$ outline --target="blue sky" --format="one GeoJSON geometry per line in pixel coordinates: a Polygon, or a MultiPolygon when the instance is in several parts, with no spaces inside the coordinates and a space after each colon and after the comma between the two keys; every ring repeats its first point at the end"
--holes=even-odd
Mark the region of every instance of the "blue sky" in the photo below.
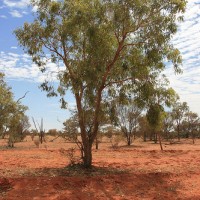
{"type": "MultiPolygon", "coordinates": [[[[29,107],[27,114],[30,118],[33,117],[39,121],[43,116],[44,122],[44,127],[46,130],[54,128],[62,129],[62,122],[69,117],[69,112],[66,110],[61,110],[58,98],[47,98],[45,92],[42,92],[38,87],[45,77],[45,75],[41,73],[35,65],[30,62],[30,58],[26,55],[18,45],[17,41],[12,31],[23,25],[24,22],[29,22],[33,20],[32,12],[36,8],[31,8],[27,6],[29,1],[27,0],[1,0],[0,3],[0,71],[5,73],[7,82],[12,88],[16,99],[24,95],[27,90],[29,92],[26,97],[21,102],[29,107]]],[[[165,71],[166,74],[170,81],[171,86],[175,89],[180,96],[182,101],[186,101],[193,112],[197,112],[200,117],[200,0],[188,0],[187,10],[186,10],[184,23],[180,24],[178,32],[173,39],[174,45],[181,51],[183,58],[183,66],[182,64],[183,74],[179,75],[174,75],[173,69],[169,67],[165,71]]],[[[74,99],[71,93],[69,92],[66,97],[70,107],[74,106],[74,99]]],[[[49,64],[48,68],[50,72],[55,70],[55,66],[53,64],[49,64]]]]}

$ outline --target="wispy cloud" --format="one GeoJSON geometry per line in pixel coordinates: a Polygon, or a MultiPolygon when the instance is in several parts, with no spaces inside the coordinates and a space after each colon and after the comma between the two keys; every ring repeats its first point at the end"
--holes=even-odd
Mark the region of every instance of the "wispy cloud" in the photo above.
{"type": "Polygon", "coordinates": [[[16,8],[23,9],[27,7],[30,2],[29,0],[21,0],[17,1],[9,0],[3,0],[4,5],[11,8],[16,8]]]}
{"type": "Polygon", "coordinates": [[[31,58],[26,54],[22,54],[10,53],[0,52],[0,71],[6,74],[7,79],[21,80],[25,80],[35,82],[43,82],[46,78],[49,80],[55,81],[59,71],[62,70],[62,67],[58,68],[54,63],[47,63],[47,69],[45,73],[42,73],[36,65],[31,62],[31,58]]]}
{"type": "Polygon", "coordinates": [[[11,11],[8,12],[10,13],[12,17],[19,18],[20,18],[27,14],[26,9],[27,11],[28,6],[30,3],[30,1],[28,0],[17,0],[19,1],[13,0],[3,0],[3,4],[2,8],[7,8],[11,11]]]}
{"type": "Polygon", "coordinates": [[[10,11],[11,16],[13,17],[20,18],[24,16],[17,10],[14,10],[10,11]]]}
{"type": "Polygon", "coordinates": [[[17,49],[17,47],[16,46],[12,46],[11,49],[17,49]]]}
{"type": "Polygon", "coordinates": [[[5,15],[0,15],[0,19],[1,18],[7,19],[7,16],[5,15]]]}
{"type": "Polygon", "coordinates": [[[200,40],[199,42],[200,34],[200,0],[195,0],[191,1],[188,1],[187,9],[185,15],[185,21],[180,24],[178,33],[174,36],[173,42],[174,46],[178,48],[182,54],[183,62],[182,68],[184,73],[175,76],[172,68],[167,68],[166,73],[170,81],[171,85],[177,92],[180,96],[181,100],[188,102],[190,107],[193,112],[198,112],[200,115],[200,106],[198,105],[200,101],[200,40]]]}

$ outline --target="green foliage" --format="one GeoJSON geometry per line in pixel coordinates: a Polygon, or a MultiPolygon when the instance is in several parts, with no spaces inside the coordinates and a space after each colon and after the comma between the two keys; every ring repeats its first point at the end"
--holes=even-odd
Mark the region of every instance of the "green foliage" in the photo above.
{"type": "Polygon", "coordinates": [[[79,127],[77,119],[77,116],[74,116],[70,118],[63,123],[64,127],[64,133],[62,133],[62,136],[66,139],[70,141],[74,142],[78,141],[78,136],[80,135],[78,131],[78,127],[79,127]]]}
{"type": "Polygon", "coordinates": [[[4,80],[4,75],[0,73],[0,136],[3,137],[7,134],[9,135],[9,144],[12,148],[15,141],[21,141],[25,135],[23,134],[26,129],[29,128],[30,125],[28,121],[28,117],[25,114],[26,109],[27,111],[27,107],[21,104],[20,101],[14,101],[13,93],[11,92],[11,88],[9,88],[4,80]]]}
{"type": "MultiPolygon", "coordinates": [[[[113,82],[119,82],[120,86],[125,78],[140,79],[148,77],[151,70],[164,69],[163,58],[166,57],[173,62],[175,67],[181,63],[180,55],[177,49],[174,49],[172,45],[168,43],[171,37],[176,31],[176,14],[184,11],[185,1],[147,1],[142,1],[138,4],[137,1],[124,1],[119,3],[118,1],[91,1],[85,0],[81,2],[72,0],[68,1],[32,1],[33,5],[38,5],[38,11],[35,21],[31,24],[25,23],[23,28],[16,30],[15,33],[20,43],[29,54],[33,57],[33,61],[40,67],[42,71],[45,69],[45,63],[43,57],[47,57],[47,52],[49,50],[52,60],[58,63],[61,59],[67,68],[65,72],[60,74],[60,78],[61,84],[64,89],[71,88],[73,92],[78,91],[85,85],[85,97],[92,103],[95,98],[94,90],[100,86],[103,81],[99,78],[106,76],[107,80],[104,86],[109,85],[113,82]],[[123,54],[120,58],[118,54],[123,54]],[[112,63],[115,67],[111,67],[112,63]]],[[[63,90],[58,90],[63,96],[63,90]]],[[[45,90],[50,93],[51,88],[45,90]]]]}
{"type": "Polygon", "coordinates": [[[178,121],[176,122],[178,123],[182,121],[184,117],[185,113],[189,111],[189,107],[186,102],[180,103],[182,102],[177,102],[173,105],[173,109],[172,111],[174,120],[178,121]]]}
{"type": "Polygon", "coordinates": [[[161,128],[163,115],[164,110],[162,106],[158,104],[155,104],[150,106],[148,111],[147,112],[147,119],[150,125],[151,126],[156,130],[161,128]]]}

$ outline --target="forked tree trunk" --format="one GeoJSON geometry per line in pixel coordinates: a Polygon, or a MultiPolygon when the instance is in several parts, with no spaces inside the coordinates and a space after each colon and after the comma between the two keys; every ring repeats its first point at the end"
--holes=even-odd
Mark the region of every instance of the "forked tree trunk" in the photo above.
{"type": "Polygon", "coordinates": [[[94,115],[93,126],[93,130],[90,134],[90,136],[88,139],[88,135],[86,131],[86,126],[84,117],[83,113],[84,111],[82,107],[81,100],[82,96],[78,93],[75,93],[76,102],[77,106],[78,114],[79,125],[81,132],[81,136],[83,148],[82,156],[83,155],[82,160],[83,158],[83,164],[85,168],[91,168],[92,166],[92,145],[97,135],[99,124],[98,118],[100,110],[101,97],[102,91],[104,88],[104,84],[102,84],[98,91],[95,109],[94,115]]]}

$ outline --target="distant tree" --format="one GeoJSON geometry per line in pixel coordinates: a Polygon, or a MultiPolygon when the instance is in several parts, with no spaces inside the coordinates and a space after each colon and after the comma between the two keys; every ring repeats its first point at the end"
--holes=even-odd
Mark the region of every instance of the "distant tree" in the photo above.
{"type": "Polygon", "coordinates": [[[59,131],[56,129],[49,129],[47,133],[45,134],[52,136],[56,136],[60,135],[59,131]]]}
{"type": "Polygon", "coordinates": [[[138,118],[140,119],[138,119],[139,125],[139,132],[142,134],[144,142],[148,141],[147,140],[147,137],[151,137],[150,136],[152,133],[152,128],[151,128],[145,115],[144,115],[138,118]]]}
{"type": "Polygon", "coordinates": [[[183,128],[184,126],[184,131],[186,131],[186,136],[188,139],[189,135],[190,135],[192,139],[194,145],[195,141],[195,139],[198,132],[199,125],[200,119],[197,113],[194,113],[190,111],[186,113],[185,114],[185,119],[182,123],[183,128]]]}
{"type": "Polygon", "coordinates": [[[35,136],[39,135],[38,134],[37,130],[33,129],[32,128],[29,132],[32,140],[33,141],[35,136]]]}
{"type": "Polygon", "coordinates": [[[156,78],[157,84],[151,86],[146,92],[151,94],[149,96],[148,94],[148,99],[146,99],[147,119],[151,128],[152,128],[152,132],[154,136],[154,140],[156,144],[157,142],[157,136],[159,137],[159,141],[161,146],[161,132],[163,129],[163,120],[165,115],[164,108],[164,107],[168,108],[172,107],[179,98],[177,94],[173,89],[169,87],[169,81],[164,75],[160,77],[159,76],[157,80],[156,78]],[[154,114],[155,116],[152,115],[154,114]]]}
{"type": "Polygon", "coordinates": [[[101,129],[103,135],[109,139],[110,139],[111,142],[113,136],[115,136],[121,134],[120,128],[119,130],[115,125],[114,127],[111,123],[110,125],[103,127],[102,130],[101,129]]]}
{"type": "Polygon", "coordinates": [[[9,137],[8,142],[8,146],[13,147],[15,142],[20,141],[23,139],[25,130],[28,128],[28,119],[26,115],[25,116],[25,112],[28,108],[25,106],[21,104],[20,100],[25,97],[25,95],[21,98],[20,98],[16,101],[15,102],[14,97],[10,87],[9,88],[4,80],[4,74],[0,73],[0,135],[3,139],[7,133],[8,137],[9,137]]]}
{"type": "Polygon", "coordinates": [[[23,140],[26,135],[27,132],[31,125],[30,124],[28,116],[24,115],[22,115],[20,121],[19,119],[19,123],[17,129],[18,132],[21,136],[21,140],[23,140]]]}
{"type": "Polygon", "coordinates": [[[117,124],[121,129],[122,132],[126,139],[127,143],[127,145],[131,145],[136,134],[138,127],[139,123],[138,120],[141,115],[141,113],[143,109],[138,106],[134,100],[130,99],[127,103],[123,104],[124,103],[120,103],[116,105],[117,123],[117,124]]]}
{"type": "Polygon", "coordinates": [[[185,115],[189,110],[189,108],[186,102],[180,103],[182,102],[177,101],[179,102],[176,102],[173,106],[172,114],[174,122],[174,127],[177,134],[178,140],[179,141],[180,141],[181,125],[185,117],[185,115]]]}
{"type": "Polygon", "coordinates": [[[174,132],[174,122],[172,114],[172,112],[165,112],[164,114],[163,125],[163,129],[164,137],[168,138],[167,139],[167,140],[171,139],[172,135],[172,132],[174,132]]]}
{"type": "Polygon", "coordinates": [[[107,101],[111,95],[113,98],[119,94],[116,89],[125,95],[128,91],[132,91],[144,81],[150,77],[153,71],[160,72],[164,70],[166,61],[172,62],[176,70],[181,62],[181,58],[178,50],[174,48],[170,40],[177,30],[177,20],[182,20],[181,14],[185,11],[186,0],[157,0],[142,1],[120,0],[105,0],[101,1],[97,0],[66,0],[60,1],[46,0],[31,0],[32,5],[37,7],[37,14],[33,23],[25,23],[23,27],[15,31],[16,36],[20,44],[44,73],[47,67],[46,63],[50,60],[57,64],[58,68],[63,65],[58,76],[60,83],[57,89],[50,84],[48,79],[42,84],[42,88],[51,96],[57,95],[57,91],[61,96],[62,107],[67,106],[64,97],[67,90],[71,90],[75,97],[78,114],[78,120],[83,147],[83,163],[85,167],[91,167],[92,163],[92,146],[97,136],[102,108],[102,102],[107,101]],[[89,134],[87,131],[87,126],[85,120],[85,112],[88,112],[85,105],[90,107],[93,117],[89,134]]]}
{"type": "Polygon", "coordinates": [[[155,104],[150,106],[148,111],[147,112],[147,119],[149,123],[149,124],[156,133],[157,135],[158,133],[159,142],[161,150],[163,150],[162,143],[161,144],[161,139],[160,132],[162,128],[162,122],[164,114],[164,110],[162,106],[158,104],[155,104]]]}
{"type": "Polygon", "coordinates": [[[8,129],[9,125],[10,115],[14,112],[15,108],[15,103],[13,99],[13,95],[11,91],[11,88],[7,86],[6,82],[4,80],[4,74],[0,73],[0,135],[3,139],[5,135],[5,134],[8,129]]]}
{"type": "Polygon", "coordinates": [[[26,136],[26,131],[30,126],[29,120],[27,116],[25,114],[26,109],[27,111],[27,107],[20,105],[19,104],[15,111],[12,115],[9,122],[9,129],[8,134],[9,132],[8,146],[10,147],[14,147],[14,143],[19,142],[21,142],[26,136]]]}

